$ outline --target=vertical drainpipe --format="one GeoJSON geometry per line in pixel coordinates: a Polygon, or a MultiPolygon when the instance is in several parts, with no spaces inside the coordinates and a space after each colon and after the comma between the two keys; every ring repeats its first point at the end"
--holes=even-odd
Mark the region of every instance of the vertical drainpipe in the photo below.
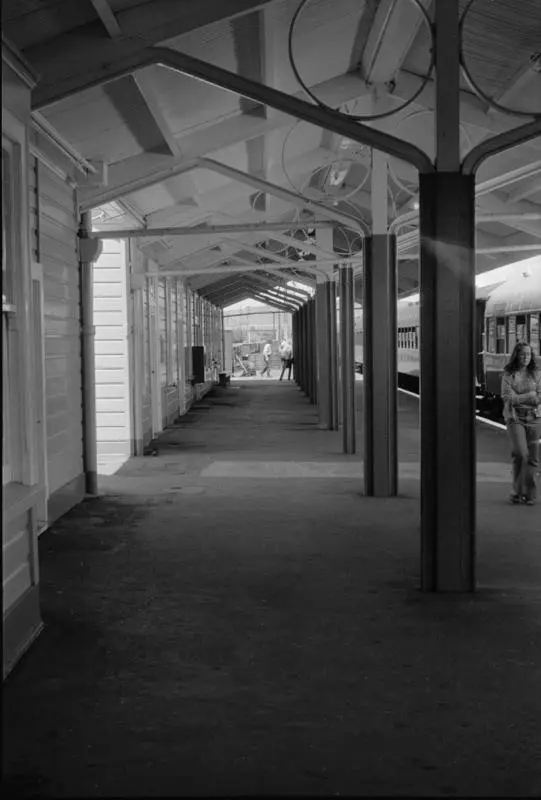
{"type": "Polygon", "coordinates": [[[86,495],[98,496],[97,471],[97,433],[95,379],[95,332],[93,316],[93,264],[102,249],[100,241],[87,238],[91,228],[91,212],[83,212],[80,217],[79,240],[80,289],[81,309],[81,346],[83,413],[83,459],[86,495]]]}

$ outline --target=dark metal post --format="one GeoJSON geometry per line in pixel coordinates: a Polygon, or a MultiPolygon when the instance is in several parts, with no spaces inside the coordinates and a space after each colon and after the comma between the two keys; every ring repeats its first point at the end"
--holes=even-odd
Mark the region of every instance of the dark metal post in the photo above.
{"type": "Polygon", "coordinates": [[[354,311],[353,288],[353,267],[340,267],[340,333],[342,408],[343,452],[349,454],[355,453],[356,445],[355,392],[354,351],[354,311]]]}
{"type": "Polygon", "coordinates": [[[475,501],[476,479],[475,424],[475,357],[474,334],[475,300],[475,184],[473,176],[461,174],[459,94],[460,79],[459,0],[435,3],[436,104],[435,127],[437,172],[431,176],[420,174],[421,383],[421,587],[423,591],[467,592],[475,590],[475,501]]]}
{"type": "Polygon", "coordinates": [[[329,280],[324,280],[317,283],[315,303],[316,311],[316,335],[317,357],[317,389],[319,418],[320,426],[325,429],[332,429],[331,419],[332,393],[330,366],[330,343],[331,337],[330,322],[329,294],[328,290],[329,280]]]}
{"type": "Polygon", "coordinates": [[[475,427],[475,351],[474,347],[475,271],[474,233],[475,229],[474,178],[456,173],[440,173],[430,176],[420,176],[421,290],[421,535],[422,585],[423,591],[473,591],[475,587],[475,492],[476,470],[475,427]]]}
{"type": "Polygon", "coordinates": [[[311,403],[315,403],[314,392],[314,370],[313,345],[313,316],[312,311],[313,305],[313,301],[311,298],[307,304],[307,377],[307,392],[311,403]]]}
{"type": "Polygon", "coordinates": [[[312,366],[311,373],[311,379],[312,403],[316,405],[318,402],[318,382],[317,378],[318,374],[318,364],[316,315],[316,301],[314,296],[310,302],[310,339],[311,361],[312,366]]]}
{"type": "Polygon", "coordinates": [[[306,303],[302,306],[301,334],[302,340],[301,344],[302,362],[302,376],[301,387],[304,393],[308,396],[308,367],[307,328],[308,304],[306,303]]]}
{"type": "Polygon", "coordinates": [[[330,430],[338,430],[338,355],[337,332],[336,299],[336,284],[334,280],[329,280],[326,285],[329,298],[329,331],[330,335],[329,356],[330,396],[331,401],[330,426],[330,430]]]}
{"type": "MultiPolygon", "coordinates": [[[[297,354],[298,350],[297,321],[298,319],[298,310],[292,313],[291,320],[292,320],[291,333],[291,338],[292,348],[293,354],[297,354]]],[[[293,373],[293,378],[296,383],[298,383],[297,376],[296,361],[295,357],[295,367],[293,373]]]]}
{"type": "Polygon", "coordinates": [[[396,237],[383,234],[374,234],[364,240],[363,331],[364,420],[364,482],[366,495],[382,497],[396,496],[398,485],[397,434],[397,383],[396,282],[396,237]]]}

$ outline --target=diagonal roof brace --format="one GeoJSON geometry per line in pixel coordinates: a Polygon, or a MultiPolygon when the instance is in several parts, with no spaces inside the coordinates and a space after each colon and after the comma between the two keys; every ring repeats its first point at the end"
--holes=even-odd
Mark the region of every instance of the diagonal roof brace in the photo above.
{"type": "MultiPolygon", "coordinates": [[[[106,79],[98,76],[89,83],[86,88],[123,77],[145,67],[158,64],[259,103],[263,104],[289,115],[348,138],[355,142],[367,145],[412,164],[422,173],[433,172],[434,167],[428,155],[414,145],[399,138],[350,119],[340,112],[321,108],[306,101],[191,56],[165,47],[151,47],[145,49],[138,55],[128,59],[115,70],[108,71],[106,79]]],[[[61,97],[66,97],[76,92],[68,90],[61,97]]]]}
{"type": "Polygon", "coordinates": [[[269,305],[272,305],[284,311],[291,313],[296,310],[300,306],[289,304],[284,301],[275,298],[275,297],[264,292],[258,292],[254,294],[254,298],[269,305]]]}
{"type": "Polygon", "coordinates": [[[263,287],[263,290],[268,294],[275,297],[281,301],[293,305],[302,304],[302,299],[300,298],[289,296],[285,294],[277,292],[273,287],[263,287]]]}

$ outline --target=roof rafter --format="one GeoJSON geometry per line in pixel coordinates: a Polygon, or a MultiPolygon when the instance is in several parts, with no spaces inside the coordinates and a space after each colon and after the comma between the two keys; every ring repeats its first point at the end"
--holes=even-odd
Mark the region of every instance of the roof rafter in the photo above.
{"type": "Polygon", "coordinates": [[[123,33],[122,37],[113,40],[105,38],[97,44],[95,31],[82,27],[38,45],[24,49],[24,55],[42,77],[33,98],[37,108],[50,104],[69,94],[80,91],[103,80],[120,64],[137,65],[143,49],[171,39],[210,24],[248,12],[257,6],[262,6],[271,0],[230,0],[226,3],[218,3],[214,0],[184,0],[178,3],[167,0],[149,0],[118,12],[116,19],[123,33]]]}
{"type": "Polygon", "coordinates": [[[108,0],[90,0],[100,19],[107,31],[110,37],[114,39],[122,35],[122,30],[109,4],[108,0]]]}
{"type": "Polygon", "coordinates": [[[152,68],[138,71],[134,76],[134,80],[140,94],[147,106],[169,150],[174,157],[179,158],[182,156],[181,149],[166,120],[158,100],[153,81],[152,68]]]}
{"type": "MultiPolygon", "coordinates": [[[[148,153],[134,156],[109,166],[108,186],[91,189],[80,187],[80,206],[85,209],[113,200],[117,197],[137,191],[190,170],[200,157],[219,149],[225,149],[235,144],[290,127],[292,123],[291,117],[276,111],[266,119],[243,114],[215,123],[204,130],[175,137],[183,156],[174,159],[163,155],[148,153]]],[[[364,82],[357,77],[343,75],[316,85],[314,89],[325,102],[333,103],[354,99],[367,91],[364,82]]],[[[299,92],[294,96],[303,97],[303,93],[299,92]]]]}
{"type": "MultiPolygon", "coordinates": [[[[380,84],[390,81],[401,67],[405,60],[413,43],[417,33],[423,22],[422,13],[410,3],[405,3],[400,0],[380,0],[363,53],[361,61],[362,74],[366,81],[375,84],[380,84]]],[[[432,0],[420,0],[426,8],[430,6],[432,0]]]]}

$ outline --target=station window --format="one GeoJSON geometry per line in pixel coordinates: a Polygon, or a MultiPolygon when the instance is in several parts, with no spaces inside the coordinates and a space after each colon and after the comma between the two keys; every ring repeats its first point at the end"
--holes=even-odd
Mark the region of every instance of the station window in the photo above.
{"type": "Polygon", "coordinates": [[[505,353],[506,349],[506,330],[505,317],[500,317],[496,319],[496,353],[501,354],[505,353]]]}

